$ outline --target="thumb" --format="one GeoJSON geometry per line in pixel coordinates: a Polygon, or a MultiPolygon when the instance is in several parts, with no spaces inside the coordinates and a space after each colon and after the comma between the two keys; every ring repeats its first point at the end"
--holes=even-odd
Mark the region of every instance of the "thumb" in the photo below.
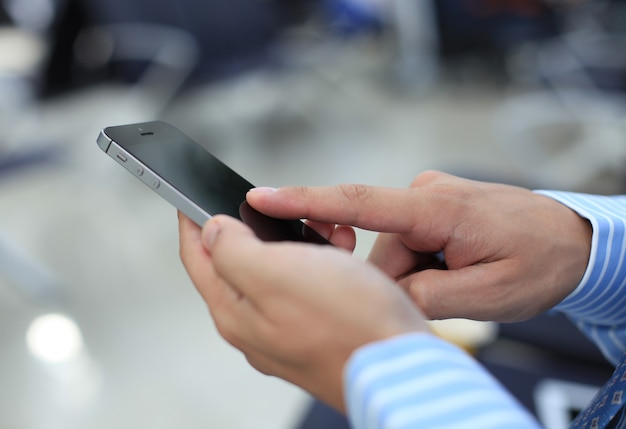
{"type": "Polygon", "coordinates": [[[249,294],[245,288],[254,283],[249,277],[259,269],[258,265],[263,263],[263,254],[261,242],[250,228],[235,218],[223,215],[219,215],[210,219],[204,226],[202,232],[202,241],[203,245],[212,258],[214,269],[218,275],[245,295],[249,294]]]}
{"type": "MultiPolygon", "coordinates": [[[[254,234],[250,228],[241,222],[229,216],[223,215],[216,215],[206,222],[202,229],[202,242],[206,250],[211,253],[219,246],[224,246],[221,237],[222,235],[243,237],[244,239],[249,238],[254,238],[254,234]],[[218,245],[218,238],[220,242],[218,245]]],[[[233,237],[225,242],[228,244],[228,241],[233,241],[233,237]]]]}
{"type": "Polygon", "coordinates": [[[473,265],[453,270],[446,270],[430,269],[411,274],[400,281],[400,285],[405,288],[419,309],[423,311],[429,319],[464,318],[478,320],[502,321],[520,318],[515,302],[520,300],[519,293],[526,289],[521,285],[513,285],[510,274],[511,270],[505,260],[489,263],[473,265]]]}

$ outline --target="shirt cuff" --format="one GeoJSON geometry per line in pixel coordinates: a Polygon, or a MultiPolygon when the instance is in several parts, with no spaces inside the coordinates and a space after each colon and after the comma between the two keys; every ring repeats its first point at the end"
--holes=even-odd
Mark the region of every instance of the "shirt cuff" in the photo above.
{"type": "Polygon", "coordinates": [[[573,292],[553,309],[569,316],[583,332],[597,345],[605,357],[613,363],[617,363],[626,349],[626,196],[604,196],[552,191],[537,191],[540,193],[559,201],[590,221],[593,230],[591,251],[589,262],[582,280],[573,292]]]}
{"type": "Polygon", "coordinates": [[[626,321],[626,196],[608,197],[567,192],[547,191],[536,191],[566,205],[591,223],[593,231],[589,262],[582,280],[573,291],[560,303],[554,308],[577,319],[581,319],[591,323],[609,325],[626,321]]]}
{"type": "Polygon", "coordinates": [[[344,383],[348,416],[355,429],[374,429],[427,427],[431,429],[457,427],[540,428],[535,420],[488,372],[463,350],[432,335],[423,333],[411,333],[367,345],[357,350],[347,363],[344,374],[344,383]]]}

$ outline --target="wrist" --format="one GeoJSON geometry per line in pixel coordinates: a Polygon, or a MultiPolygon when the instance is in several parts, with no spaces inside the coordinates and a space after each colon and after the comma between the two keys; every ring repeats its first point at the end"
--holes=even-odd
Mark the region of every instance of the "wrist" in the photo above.
{"type": "Polygon", "coordinates": [[[625,245],[626,196],[609,197],[566,192],[548,191],[539,192],[560,202],[574,211],[591,225],[592,233],[589,256],[582,278],[573,291],[558,304],[555,309],[563,312],[579,320],[600,324],[611,324],[618,320],[626,310],[615,312],[607,312],[607,308],[615,306],[615,298],[622,295],[626,286],[623,281],[623,277],[615,274],[620,271],[619,267],[623,265],[626,257],[623,251],[625,245]]]}

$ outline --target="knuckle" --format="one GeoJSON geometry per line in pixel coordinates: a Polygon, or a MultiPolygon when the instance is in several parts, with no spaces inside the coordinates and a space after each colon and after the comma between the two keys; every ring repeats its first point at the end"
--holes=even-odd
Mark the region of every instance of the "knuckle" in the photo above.
{"type": "Polygon", "coordinates": [[[446,175],[440,171],[432,170],[428,170],[419,174],[415,177],[411,183],[411,187],[417,187],[436,183],[442,180],[446,175]]]}
{"type": "Polygon", "coordinates": [[[280,334],[277,330],[273,322],[269,320],[266,320],[256,324],[254,328],[254,335],[257,340],[262,343],[267,345],[270,348],[275,349],[281,347],[281,338],[280,334]]]}
{"type": "Polygon", "coordinates": [[[220,319],[215,319],[215,326],[218,333],[223,339],[237,349],[241,349],[241,343],[239,338],[232,329],[231,329],[224,323],[220,319]]]}
{"type": "Polygon", "coordinates": [[[275,375],[275,372],[271,365],[270,365],[262,359],[256,357],[249,354],[245,354],[245,357],[248,363],[255,369],[262,374],[267,376],[271,376],[275,375]]]}
{"type": "Polygon", "coordinates": [[[359,184],[344,184],[338,186],[338,190],[345,198],[351,201],[367,201],[372,197],[372,193],[369,187],[365,185],[359,184]]]}
{"type": "Polygon", "coordinates": [[[293,193],[295,197],[300,198],[306,198],[311,194],[310,189],[309,187],[303,186],[291,186],[293,187],[289,187],[289,191],[293,193]]]}
{"type": "Polygon", "coordinates": [[[309,188],[305,186],[291,186],[290,189],[293,193],[299,196],[306,197],[309,193],[309,188]]]}
{"type": "Polygon", "coordinates": [[[311,188],[306,186],[292,186],[283,189],[288,189],[288,194],[291,201],[291,204],[295,204],[298,208],[298,217],[303,218],[310,218],[312,214],[311,201],[315,201],[315,195],[311,188]]]}

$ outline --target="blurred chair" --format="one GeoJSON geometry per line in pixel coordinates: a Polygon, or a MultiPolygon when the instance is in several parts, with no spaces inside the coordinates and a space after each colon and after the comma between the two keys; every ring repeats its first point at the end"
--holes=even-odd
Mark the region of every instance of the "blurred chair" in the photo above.
{"type": "MultiPolygon", "coordinates": [[[[64,15],[57,23],[54,36],[56,40],[48,72],[50,80],[47,91],[51,93],[85,82],[110,79],[133,81],[142,69],[128,62],[108,69],[95,68],[93,63],[83,63],[81,56],[86,52],[76,53],[75,42],[80,41],[85,30],[94,27],[105,29],[121,25],[133,25],[135,30],[140,30],[140,26],[147,28],[164,28],[186,33],[194,42],[197,49],[196,62],[188,75],[193,82],[201,83],[245,70],[268,60],[271,56],[272,44],[285,27],[299,15],[294,6],[287,6],[287,2],[276,0],[261,2],[253,0],[234,0],[227,2],[213,0],[201,2],[182,0],[65,0],[64,15]]],[[[139,39],[143,39],[146,44],[154,33],[150,31],[144,35],[142,31],[117,35],[126,37],[117,41],[139,47],[139,39]]],[[[84,38],[79,47],[86,48],[84,38]]],[[[97,52],[99,44],[90,48],[97,52]]]]}
{"type": "Polygon", "coordinates": [[[127,83],[127,88],[116,101],[117,106],[130,105],[140,109],[146,117],[158,117],[187,81],[196,66],[198,59],[198,46],[195,39],[189,33],[182,29],[155,24],[130,22],[88,27],[79,32],[74,47],[75,59],[84,66],[93,68],[106,67],[117,69],[138,71],[131,82],[127,83]]]}
{"type": "MultiPolygon", "coordinates": [[[[284,0],[261,2],[254,0],[235,0],[228,2],[213,0],[199,3],[191,0],[59,0],[63,3],[50,32],[50,53],[40,88],[40,97],[45,101],[73,97],[72,104],[77,105],[101,97],[101,102],[93,107],[92,117],[103,123],[121,120],[125,122],[163,117],[164,111],[178,95],[202,85],[217,83],[226,78],[271,64],[276,58],[276,41],[286,28],[306,14],[284,0]],[[113,94],[118,89],[123,89],[122,94],[113,94]]],[[[309,0],[302,0],[294,4],[307,4],[309,0]]]]}
{"type": "Polygon", "coordinates": [[[623,142],[626,135],[626,60],[623,53],[626,48],[626,6],[623,2],[589,1],[563,10],[563,27],[560,34],[536,44],[532,49],[534,53],[519,70],[518,80],[526,79],[533,80],[540,85],[540,90],[534,93],[513,97],[505,103],[496,119],[496,129],[505,152],[534,186],[597,193],[619,193],[624,191],[626,179],[626,146],[623,142]]]}

